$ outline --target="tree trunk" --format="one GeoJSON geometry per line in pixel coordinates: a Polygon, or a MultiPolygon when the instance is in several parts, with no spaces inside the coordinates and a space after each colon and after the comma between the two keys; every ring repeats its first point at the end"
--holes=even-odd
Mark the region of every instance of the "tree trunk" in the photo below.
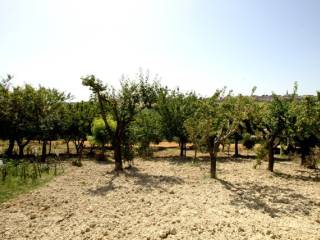
{"type": "MultiPolygon", "coordinates": [[[[93,155],[94,154],[94,150],[95,146],[94,144],[91,144],[90,147],[89,155],[93,155]]],[[[104,152],[104,146],[102,151],[104,152]]]]}
{"type": "Polygon", "coordinates": [[[114,151],[115,167],[115,171],[122,171],[123,169],[122,159],[122,155],[121,142],[117,140],[114,143],[114,151]]]}
{"type": "Polygon", "coordinates": [[[81,162],[82,158],[82,152],[83,154],[84,145],[82,141],[79,146],[78,153],[78,157],[79,155],[78,161],[81,162]]]}
{"type": "Polygon", "coordinates": [[[308,145],[303,142],[299,145],[301,145],[301,150],[300,148],[301,154],[301,164],[302,166],[306,166],[307,164],[307,156],[308,156],[310,152],[308,148],[308,145]]]}
{"type": "Polygon", "coordinates": [[[185,142],[184,149],[184,156],[186,157],[187,148],[187,144],[185,142]]]}
{"type": "Polygon", "coordinates": [[[51,153],[52,145],[52,141],[50,139],[49,144],[49,154],[48,152],[49,156],[51,153]]]}
{"type": "Polygon", "coordinates": [[[238,144],[238,140],[239,142],[237,135],[235,138],[235,152],[234,157],[239,157],[238,144]]]}
{"type": "Polygon", "coordinates": [[[307,162],[306,157],[306,153],[305,155],[303,151],[302,150],[301,157],[301,164],[302,166],[306,166],[307,162]]]}
{"type": "Polygon", "coordinates": [[[216,178],[216,169],[217,153],[219,148],[219,144],[214,144],[213,149],[212,147],[209,151],[210,157],[210,174],[211,178],[216,178]]]}
{"type": "Polygon", "coordinates": [[[68,156],[70,153],[70,149],[69,144],[70,140],[68,140],[67,142],[66,140],[67,152],[68,156]]]}
{"type": "Polygon", "coordinates": [[[269,160],[268,165],[268,170],[272,172],[273,172],[274,164],[274,138],[272,137],[269,142],[268,147],[268,156],[269,160]]]}
{"type": "Polygon", "coordinates": [[[47,140],[44,140],[42,143],[42,150],[41,161],[44,162],[46,161],[46,152],[47,140]]]}
{"type": "Polygon", "coordinates": [[[186,149],[184,141],[180,141],[180,157],[182,157],[186,156],[186,149]]]}
{"type": "Polygon", "coordinates": [[[76,149],[76,154],[79,155],[80,149],[80,143],[75,140],[74,142],[73,140],[74,145],[76,149]]]}
{"type": "Polygon", "coordinates": [[[24,147],[26,146],[22,145],[18,145],[19,149],[19,156],[21,159],[24,155],[24,147]]]}
{"type": "Polygon", "coordinates": [[[210,169],[210,174],[211,178],[216,178],[216,155],[215,153],[211,151],[210,154],[210,164],[211,162],[210,169]]]}
{"type": "Polygon", "coordinates": [[[8,148],[5,153],[7,156],[12,156],[13,151],[14,147],[15,141],[14,139],[9,139],[9,144],[8,148]]]}
{"type": "Polygon", "coordinates": [[[31,141],[29,140],[27,140],[27,141],[23,143],[23,140],[17,140],[17,142],[19,149],[19,156],[21,159],[24,155],[24,149],[26,145],[31,141]]]}

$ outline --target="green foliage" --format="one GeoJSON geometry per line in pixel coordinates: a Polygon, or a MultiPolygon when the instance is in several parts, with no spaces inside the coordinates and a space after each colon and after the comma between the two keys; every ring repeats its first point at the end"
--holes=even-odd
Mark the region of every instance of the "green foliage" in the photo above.
{"type": "MultiPolygon", "coordinates": [[[[93,75],[87,76],[82,78],[83,85],[88,86],[93,92],[91,101],[85,102],[68,102],[71,96],[57,90],[41,87],[35,88],[28,84],[13,87],[9,84],[13,76],[9,75],[0,81],[0,139],[11,140],[7,153],[12,153],[13,145],[17,143],[22,157],[24,147],[32,140],[40,140],[43,144],[42,155],[46,156],[46,144],[50,141],[60,139],[74,142],[79,158],[73,163],[81,166],[81,159],[84,143],[87,139],[93,145],[105,146],[108,142],[112,144],[117,171],[122,169],[122,159],[130,161],[134,158],[133,146],[138,146],[138,153],[142,155],[151,155],[150,143],[157,143],[164,138],[170,141],[175,140],[181,145],[180,153],[183,157],[187,142],[192,142],[195,150],[204,150],[209,152],[215,175],[215,161],[220,145],[228,141],[233,137],[237,139],[243,138],[243,144],[248,149],[254,148],[255,140],[254,134],[263,145],[257,152],[258,160],[269,156],[269,170],[273,170],[274,155],[273,150],[279,145],[288,152],[292,149],[299,149],[303,164],[314,166],[314,152],[320,144],[320,95],[297,98],[297,84],[291,95],[281,96],[274,95],[270,102],[255,102],[253,96],[235,96],[230,92],[226,94],[225,89],[219,90],[210,98],[198,98],[195,93],[181,93],[179,89],[171,90],[161,87],[156,78],[151,83],[149,73],[140,71],[134,81],[123,76],[119,90],[104,84],[93,75]]],[[[27,172],[22,176],[27,176],[28,168],[21,162],[21,173],[27,172]]],[[[2,177],[6,179],[7,169],[1,169],[2,177]]]]}
{"type": "Polygon", "coordinates": [[[106,143],[108,139],[108,135],[107,135],[104,121],[100,118],[95,118],[92,124],[92,126],[91,130],[92,136],[90,136],[93,143],[97,144],[101,146],[104,146],[106,143]]]}
{"type": "Polygon", "coordinates": [[[184,155],[183,154],[183,149],[189,138],[187,128],[186,130],[185,121],[192,116],[196,109],[197,100],[197,96],[193,93],[189,93],[185,94],[181,93],[178,89],[171,91],[167,89],[162,88],[159,94],[158,102],[156,108],[160,115],[161,119],[163,135],[168,141],[175,140],[180,143],[181,151],[180,156],[184,155]]]}
{"type": "Polygon", "coordinates": [[[187,131],[196,140],[196,144],[204,146],[209,153],[211,158],[211,177],[216,178],[216,157],[219,150],[219,145],[224,142],[237,131],[240,122],[244,120],[249,113],[251,104],[251,98],[249,97],[239,96],[235,97],[230,93],[225,96],[225,89],[218,91],[211,97],[200,101],[192,118],[186,122],[187,131]]]}
{"type": "Polygon", "coordinates": [[[293,93],[291,95],[283,96],[278,96],[274,94],[271,102],[264,103],[260,104],[256,104],[257,113],[255,119],[254,118],[256,128],[258,131],[257,133],[261,139],[263,139],[269,150],[269,162],[268,169],[273,172],[274,158],[273,149],[277,146],[282,143],[287,144],[294,134],[294,123],[295,119],[290,114],[290,109],[296,100],[296,96],[297,86],[295,85],[293,93]]]}
{"type": "Polygon", "coordinates": [[[35,120],[34,124],[37,130],[37,137],[42,140],[48,140],[55,139],[59,136],[58,132],[59,133],[63,123],[60,120],[60,115],[64,102],[70,98],[70,95],[66,95],[63,93],[55,89],[48,89],[41,86],[36,92],[34,102],[34,113],[35,120]]]}
{"type": "Polygon", "coordinates": [[[259,145],[256,149],[256,162],[254,166],[254,168],[256,168],[261,165],[263,160],[267,160],[268,155],[268,151],[266,145],[259,145]]]}
{"type": "Polygon", "coordinates": [[[130,132],[134,139],[134,142],[138,143],[138,154],[144,156],[148,156],[152,155],[152,151],[150,148],[150,143],[159,143],[162,138],[162,131],[161,118],[158,112],[152,109],[144,109],[136,116],[133,122],[130,127],[130,132]]]}
{"type": "Polygon", "coordinates": [[[202,134],[203,129],[201,128],[203,127],[202,124],[199,124],[199,114],[196,110],[197,109],[201,107],[200,102],[200,100],[198,100],[196,104],[195,112],[184,122],[184,126],[189,136],[189,140],[192,142],[194,151],[195,151],[194,160],[196,159],[197,155],[197,151],[202,149],[204,144],[206,143],[203,143],[202,134]]]}
{"type": "Polygon", "coordinates": [[[140,73],[138,80],[140,81],[132,81],[129,79],[122,78],[119,91],[107,85],[103,85],[101,81],[92,75],[87,76],[82,78],[83,85],[87,86],[93,91],[94,97],[98,102],[101,116],[104,122],[107,134],[111,139],[111,143],[114,149],[115,167],[116,170],[122,170],[122,158],[129,159],[131,158],[132,148],[132,136],[130,136],[130,127],[136,116],[142,109],[151,107],[154,103],[155,99],[153,96],[156,91],[155,88],[156,84],[150,84],[147,77],[141,74],[140,73]],[[116,123],[115,130],[108,120],[109,115],[116,123]]]}
{"type": "Polygon", "coordinates": [[[64,112],[67,116],[64,123],[64,137],[72,141],[74,144],[78,155],[81,155],[84,147],[84,143],[88,136],[91,132],[91,125],[93,120],[97,114],[97,110],[95,102],[88,101],[90,102],[85,102],[81,102],[73,103],[69,103],[65,105],[64,112]]]}
{"type": "Polygon", "coordinates": [[[8,139],[11,134],[11,128],[8,127],[11,126],[10,118],[12,113],[9,108],[10,92],[10,82],[13,77],[14,76],[8,75],[7,74],[7,78],[2,78],[0,84],[0,139],[8,139]]]}
{"type": "Polygon", "coordinates": [[[291,118],[294,119],[292,126],[291,138],[293,142],[301,151],[302,164],[306,166],[314,166],[314,161],[309,161],[312,157],[313,153],[313,148],[320,145],[320,101],[319,97],[315,96],[308,96],[299,101],[295,101],[290,107],[289,113],[291,118]]]}

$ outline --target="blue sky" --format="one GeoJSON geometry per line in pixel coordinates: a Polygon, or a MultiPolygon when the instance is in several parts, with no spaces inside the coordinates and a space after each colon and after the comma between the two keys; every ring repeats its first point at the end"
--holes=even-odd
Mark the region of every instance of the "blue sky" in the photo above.
{"type": "Polygon", "coordinates": [[[257,94],[270,94],[272,90],[280,94],[292,89],[294,81],[298,81],[300,94],[314,94],[320,87],[320,1],[316,0],[149,0],[120,0],[111,1],[95,0],[27,0],[0,0],[0,76],[10,73],[14,75],[14,84],[30,83],[36,86],[40,84],[72,93],[78,99],[87,99],[90,91],[81,85],[80,77],[87,74],[94,74],[107,83],[117,86],[119,78],[123,74],[133,77],[140,67],[147,69],[153,74],[159,74],[162,83],[171,87],[179,86],[183,91],[194,90],[203,95],[211,95],[215,89],[225,86],[237,93],[249,94],[253,86],[257,86],[257,94]]]}

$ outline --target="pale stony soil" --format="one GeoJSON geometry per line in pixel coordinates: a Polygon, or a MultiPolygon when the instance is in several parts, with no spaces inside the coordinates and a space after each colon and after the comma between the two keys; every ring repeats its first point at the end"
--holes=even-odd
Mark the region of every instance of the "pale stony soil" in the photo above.
{"type": "Polygon", "coordinates": [[[185,161],[157,158],[153,160],[135,160],[135,167],[118,176],[112,172],[113,164],[100,164],[87,160],[82,168],[68,166],[64,175],[56,178],[45,186],[0,205],[0,239],[128,239],[296,239],[320,239],[320,183],[312,171],[299,168],[295,163],[276,163],[275,168],[277,173],[272,174],[265,170],[266,164],[256,170],[252,168],[253,162],[249,160],[221,160],[218,164],[218,181],[208,178],[209,162],[194,164],[185,161]]]}

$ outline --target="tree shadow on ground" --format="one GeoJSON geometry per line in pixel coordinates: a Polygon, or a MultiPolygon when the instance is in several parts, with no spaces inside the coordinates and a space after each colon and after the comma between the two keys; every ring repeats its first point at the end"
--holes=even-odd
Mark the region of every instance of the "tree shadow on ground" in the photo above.
{"type": "Polygon", "coordinates": [[[111,159],[99,160],[95,160],[94,158],[94,162],[97,164],[102,165],[107,165],[114,164],[114,161],[109,160],[111,159]]]}
{"type": "Polygon", "coordinates": [[[153,148],[152,146],[152,151],[154,152],[158,152],[165,151],[169,149],[177,149],[178,152],[179,149],[175,146],[165,146],[167,147],[163,146],[154,146],[153,148]]]}
{"type": "Polygon", "coordinates": [[[245,182],[238,184],[233,184],[225,180],[217,179],[225,188],[231,192],[233,198],[230,203],[237,206],[243,206],[249,209],[253,210],[260,211],[267,214],[272,217],[279,217],[282,215],[290,215],[294,216],[299,215],[309,215],[311,211],[312,211],[320,206],[320,202],[315,202],[311,199],[301,194],[295,192],[295,190],[288,188],[284,188],[276,186],[271,186],[249,182],[245,182]]]}
{"type": "Polygon", "coordinates": [[[298,174],[291,174],[279,172],[274,172],[273,175],[279,178],[281,178],[287,180],[294,180],[307,181],[316,182],[320,182],[320,170],[298,170],[296,171],[300,173],[298,174]]]}
{"type": "Polygon", "coordinates": [[[127,169],[124,173],[125,177],[133,179],[135,185],[137,185],[143,187],[145,191],[146,190],[160,189],[166,192],[166,188],[170,187],[174,185],[179,185],[184,183],[183,179],[179,177],[168,175],[154,175],[139,171],[139,169],[135,167],[134,167],[127,169]]]}
{"type": "Polygon", "coordinates": [[[114,180],[117,178],[117,174],[113,174],[110,180],[104,185],[100,186],[97,188],[93,189],[89,189],[88,192],[89,194],[94,195],[104,196],[105,195],[109,192],[117,189],[121,188],[121,186],[117,186],[114,184],[114,180]]]}
{"type": "Polygon", "coordinates": [[[183,179],[179,177],[167,175],[154,175],[142,172],[138,168],[134,167],[129,167],[131,168],[124,169],[123,172],[118,172],[112,171],[108,173],[112,175],[111,179],[105,184],[94,189],[88,189],[89,194],[96,195],[100,195],[102,196],[107,194],[108,192],[122,188],[122,186],[114,183],[117,178],[123,176],[128,180],[133,180],[133,184],[136,191],[149,191],[153,190],[158,189],[166,193],[171,186],[179,184],[179,185],[184,183],[183,179]]]}
{"type": "MultiPolygon", "coordinates": [[[[152,161],[166,161],[170,163],[171,164],[177,165],[192,164],[196,165],[207,164],[211,161],[209,156],[200,156],[195,159],[194,158],[189,156],[185,157],[181,157],[176,155],[169,154],[171,155],[159,156],[155,156],[149,157],[143,160],[152,161]]],[[[217,157],[217,161],[218,163],[237,162],[241,162],[252,161],[253,157],[246,157],[242,156],[237,158],[230,156],[219,156],[217,157]]]]}

